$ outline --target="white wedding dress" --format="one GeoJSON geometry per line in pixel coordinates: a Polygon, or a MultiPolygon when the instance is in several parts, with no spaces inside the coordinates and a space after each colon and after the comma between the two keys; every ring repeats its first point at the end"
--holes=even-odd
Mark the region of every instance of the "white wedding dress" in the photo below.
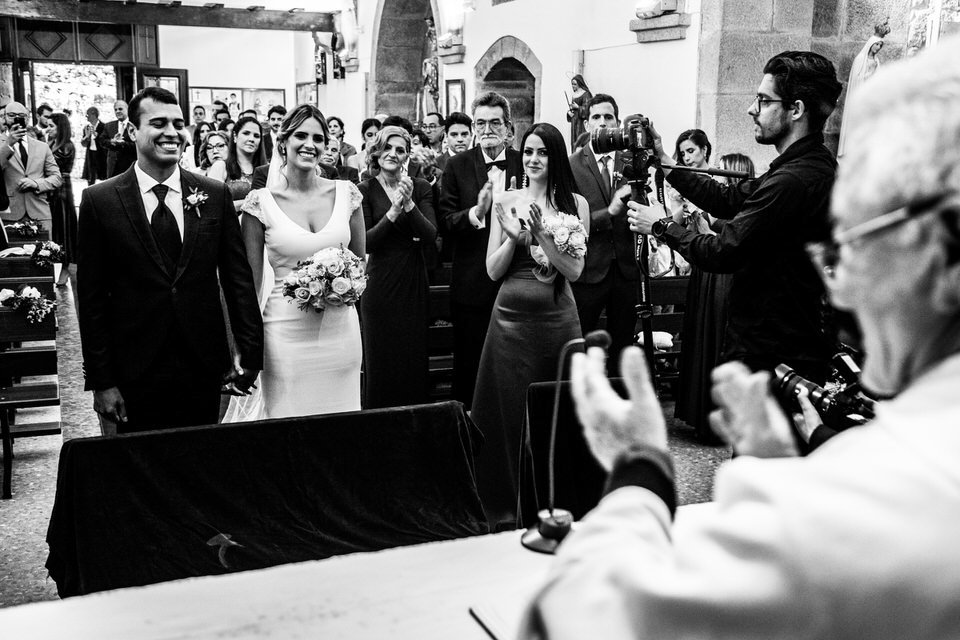
{"type": "Polygon", "coordinates": [[[362,195],[350,181],[337,181],[334,209],[328,223],[314,234],[292,221],[280,208],[268,188],[253,191],[244,206],[245,212],[258,218],[264,224],[264,240],[266,257],[273,272],[273,286],[262,305],[264,333],[264,367],[257,382],[258,388],[251,396],[233,398],[222,422],[238,422],[272,418],[295,417],[361,410],[360,373],[362,358],[361,336],[357,311],[354,306],[329,307],[321,313],[300,310],[297,305],[282,295],[282,279],[301,261],[323,248],[348,246],[350,241],[350,215],[360,206],[362,195]]]}

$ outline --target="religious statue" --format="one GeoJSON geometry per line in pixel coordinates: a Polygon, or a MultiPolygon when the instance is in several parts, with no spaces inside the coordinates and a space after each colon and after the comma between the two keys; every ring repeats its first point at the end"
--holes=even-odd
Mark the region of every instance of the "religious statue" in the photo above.
{"type": "MultiPolygon", "coordinates": [[[[875,26],[874,35],[870,37],[853,61],[848,81],[845,102],[858,90],[860,86],[872,76],[880,66],[880,59],[879,54],[884,45],[884,39],[890,32],[889,17],[884,22],[875,26]]],[[[842,157],[845,147],[845,134],[848,128],[847,112],[844,108],[838,145],[838,157],[842,157]]]]}
{"type": "Polygon", "coordinates": [[[432,16],[428,16],[425,20],[427,25],[425,56],[422,63],[422,86],[419,95],[417,119],[424,117],[427,113],[439,111],[439,99],[440,95],[439,86],[439,61],[437,55],[437,34],[432,16]]]}

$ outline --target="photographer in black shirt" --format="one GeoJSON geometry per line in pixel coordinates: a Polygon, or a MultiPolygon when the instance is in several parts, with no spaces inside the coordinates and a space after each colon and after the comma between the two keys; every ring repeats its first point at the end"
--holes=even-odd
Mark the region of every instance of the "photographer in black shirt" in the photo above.
{"type": "Polygon", "coordinates": [[[790,51],[776,55],[767,62],[757,93],[747,112],[754,121],[756,142],[775,146],[779,154],[765,174],[732,187],[719,184],[708,176],[670,170],[677,163],[664,151],[659,135],[653,135],[668,181],[688,200],[714,216],[728,220],[717,235],[700,234],[674,223],[659,205],[647,206],[630,201],[628,215],[633,231],[654,235],[704,271],[733,274],[730,297],[729,319],[721,360],[740,360],[755,370],[773,370],[776,365],[784,362],[806,378],[822,384],[826,378],[835,342],[824,324],[823,283],[805,253],[805,244],[828,239],[830,231],[828,215],[829,198],[836,171],[836,161],[823,143],[823,127],[842,90],[832,62],[815,53],[790,51]]]}

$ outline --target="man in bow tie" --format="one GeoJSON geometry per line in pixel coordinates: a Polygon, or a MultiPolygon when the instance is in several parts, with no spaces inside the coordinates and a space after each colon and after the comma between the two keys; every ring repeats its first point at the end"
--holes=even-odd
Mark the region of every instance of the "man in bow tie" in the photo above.
{"type": "Polygon", "coordinates": [[[472,104],[473,118],[478,145],[449,159],[443,171],[439,204],[440,224],[445,243],[453,244],[453,270],[451,284],[451,311],[454,328],[454,397],[467,405],[471,406],[478,367],[489,320],[500,283],[491,281],[487,274],[485,264],[489,230],[488,222],[495,193],[505,191],[512,183],[516,185],[522,172],[521,153],[506,147],[505,140],[510,119],[510,106],[505,97],[490,91],[477,97],[472,104]]]}
{"type": "Polygon", "coordinates": [[[130,122],[136,129],[137,162],[121,175],[87,188],[80,207],[78,278],[79,315],[86,388],[94,392],[94,406],[106,434],[217,423],[221,385],[235,395],[247,393],[262,367],[263,324],[232,198],[224,184],[179,169],[178,162],[186,126],[174,93],[152,86],[136,95],[129,105],[130,122]],[[238,365],[231,361],[221,304],[222,291],[239,357],[238,365]]]}

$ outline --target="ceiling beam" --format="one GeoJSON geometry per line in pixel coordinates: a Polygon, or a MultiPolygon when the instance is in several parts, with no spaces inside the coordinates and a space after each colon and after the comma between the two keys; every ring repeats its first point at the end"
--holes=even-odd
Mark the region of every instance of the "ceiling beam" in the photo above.
{"type": "Polygon", "coordinates": [[[192,26],[275,30],[332,32],[334,28],[334,14],[330,13],[301,11],[293,12],[274,10],[214,7],[186,6],[176,2],[157,4],[141,2],[120,2],[109,0],[0,0],[0,16],[8,16],[30,19],[126,24],[192,26]]]}

